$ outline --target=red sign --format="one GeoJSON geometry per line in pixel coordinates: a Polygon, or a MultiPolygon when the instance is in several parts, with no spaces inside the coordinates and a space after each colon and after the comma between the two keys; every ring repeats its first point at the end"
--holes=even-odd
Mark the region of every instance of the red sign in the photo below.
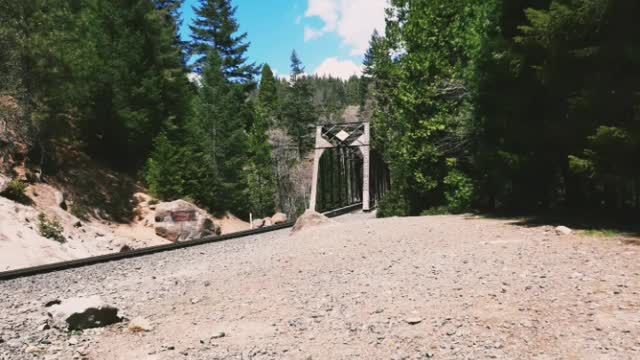
{"type": "Polygon", "coordinates": [[[196,220],[196,216],[195,211],[174,211],[176,212],[171,212],[171,216],[173,221],[176,222],[185,222],[194,221],[196,220]]]}

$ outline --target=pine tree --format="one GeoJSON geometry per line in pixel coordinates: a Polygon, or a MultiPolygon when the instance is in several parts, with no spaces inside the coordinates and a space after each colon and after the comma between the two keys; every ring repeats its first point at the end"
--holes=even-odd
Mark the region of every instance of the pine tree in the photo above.
{"type": "Polygon", "coordinates": [[[377,49],[380,47],[383,40],[376,28],[373,33],[369,42],[369,46],[364,56],[363,63],[363,72],[360,83],[360,105],[363,110],[365,103],[370,91],[371,82],[373,81],[374,73],[374,69],[376,53],[377,49]]]}
{"type": "Polygon", "coordinates": [[[249,160],[247,170],[248,195],[250,204],[250,211],[259,217],[268,216],[273,213],[275,205],[276,188],[271,147],[268,136],[268,130],[273,121],[277,105],[277,97],[275,85],[275,79],[268,65],[264,65],[262,75],[255,112],[255,120],[249,134],[249,160]]]}
{"type": "Polygon", "coordinates": [[[247,33],[238,34],[239,26],[235,18],[236,8],[232,6],[230,0],[201,0],[199,7],[194,8],[197,17],[191,27],[193,40],[190,47],[190,53],[200,57],[195,63],[195,71],[202,72],[206,55],[214,49],[222,59],[223,72],[228,80],[244,84],[252,84],[254,76],[258,74],[258,69],[254,63],[247,63],[246,53],[250,45],[246,40],[247,33]]]}
{"type": "Polygon", "coordinates": [[[282,109],[282,119],[283,125],[287,132],[294,140],[298,148],[300,159],[312,147],[312,126],[317,120],[317,118],[313,104],[313,93],[309,82],[304,75],[304,67],[300,59],[294,49],[291,56],[291,73],[290,84],[286,92],[284,103],[282,109]]]}
{"type": "Polygon", "coordinates": [[[87,24],[88,39],[94,44],[95,53],[86,72],[92,74],[89,111],[85,128],[90,150],[115,165],[134,171],[145,162],[153,146],[153,139],[164,129],[185,120],[189,98],[189,84],[186,78],[186,68],[182,54],[182,47],[177,38],[177,26],[174,18],[164,10],[158,10],[153,2],[147,0],[125,1],[109,1],[97,0],[97,4],[87,24]]]}
{"type": "Polygon", "coordinates": [[[193,198],[210,210],[218,212],[231,211],[239,215],[245,215],[247,208],[244,199],[246,195],[246,185],[243,170],[246,162],[247,142],[244,125],[248,122],[246,118],[250,116],[241,87],[228,81],[222,71],[222,60],[214,50],[207,57],[206,65],[203,72],[202,85],[194,104],[194,115],[188,126],[191,139],[196,143],[201,157],[197,163],[193,165],[198,167],[196,173],[190,177],[195,184],[191,194],[193,198]]]}
{"type": "Polygon", "coordinates": [[[262,69],[261,81],[257,97],[257,104],[262,110],[267,112],[271,124],[275,124],[275,118],[277,115],[279,103],[277,83],[273,73],[269,65],[265,64],[262,69]]]}

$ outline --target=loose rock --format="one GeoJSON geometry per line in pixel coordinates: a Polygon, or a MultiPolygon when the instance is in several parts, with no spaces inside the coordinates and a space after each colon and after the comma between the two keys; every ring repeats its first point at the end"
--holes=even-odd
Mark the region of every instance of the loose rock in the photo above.
{"type": "Polygon", "coordinates": [[[421,323],[423,319],[416,317],[405,318],[405,322],[411,325],[415,325],[421,323]]]}
{"type": "Polygon", "coordinates": [[[282,213],[277,213],[271,217],[271,222],[275,225],[286,223],[288,219],[286,214],[282,213]]]}
{"type": "Polygon", "coordinates": [[[54,305],[49,308],[49,313],[59,325],[64,326],[66,323],[67,330],[79,330],[107,326],[122,321],[122,318],[118,317],[118,309],[105,303],[98,295],[86,298],[72,298],[62,301],[59,305],[54,305]]]}
{"type": "Polygon", "coordinates": [[[316,212],[310,209],[297,219],[297,220],[291,232],[296,233],[304,229],[332,223],[333,221],[328,218],[324,215],[316,212]]]}
{"type": "Polygon", "coordinates": [[[263,228],[265,223],[265,220],[263,219],[255,219],[257,220],[253,220],[253,228],[256,229],[263,228]]]}
{"type": "Polygon", "coordinates": [[[130,322],[128,326],[128,330],[134,333],[148,332],[153,330],[153,326],[150,321],[142,317],[137,317],[130,321],[130,322]]]}
{"type": "Polygon", "coordinates": [[[565,226],[559,226],[555,228],[555,230],[557,235],[568,235],[572,234],[573,230],[565,226]]]}

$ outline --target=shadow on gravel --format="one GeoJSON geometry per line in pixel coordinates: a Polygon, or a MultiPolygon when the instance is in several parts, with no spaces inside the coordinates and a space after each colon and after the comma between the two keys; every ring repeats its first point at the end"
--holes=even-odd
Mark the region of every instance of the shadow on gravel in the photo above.
{"type": "Polygon", "coordinates": [[[532,227],[549,226],[566,226],[572,229],[581,231],[587,236],[616,238],[617,237],[624,237],[623,242],[640,246],[640,213],[637,211],[618,211],[614,210],[600,211],[591,211],[569,210],[557,210],[540,213],[506,212],[481,212],[477,214],[479,217],[507,220],[506,219],[516,220],[511,224],[518,226],[532,227]]]}

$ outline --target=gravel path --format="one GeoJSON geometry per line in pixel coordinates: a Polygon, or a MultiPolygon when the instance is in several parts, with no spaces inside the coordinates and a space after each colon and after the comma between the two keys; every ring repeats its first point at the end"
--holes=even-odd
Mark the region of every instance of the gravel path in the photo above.
{"type": "Polygon", "coordinates": [[[571,235],[558,237],[551,227],[522,228],[507,221],[447,216],[375,220],[369,215],[352,215],[340,219],[338,223],[304,231],[291,237],[286,230],[264,235],[46,275],[0,283],[0,359],[275,359],[640,359],[640,247],[619,239],[598,239],[571,235]],[[152,332],[131,334],[126,323],[72,334],[42,327],[47,318],[43,304],[49,299],[96,295],[117,306],[127,318],[144,317],[154,325],[152,332]]]}

